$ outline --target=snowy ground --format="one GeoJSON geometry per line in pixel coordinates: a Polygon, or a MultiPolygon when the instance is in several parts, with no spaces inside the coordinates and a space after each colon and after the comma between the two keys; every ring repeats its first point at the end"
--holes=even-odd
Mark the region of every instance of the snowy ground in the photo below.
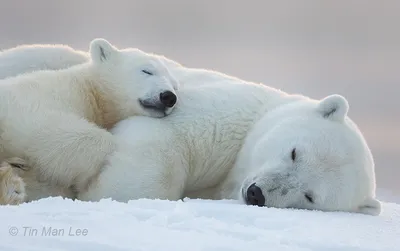
{"type": "Polygon", "coordinates": [[[0,206],[0,251],[16,250],[21,251],[35,250],[40,251],[52,250],[97,251],[149,250],[166,251],[190,251],[205,250],[209,251],[248,250],[270,250],[274,251],[285,250],[322,250],[326,251],[337,250],[400,250],[400,205],[385,202],[383,213],[378,217],[344,213],[326,213],[313,211],[269,209],[240,205],[233,201],[211,201],[191,200],[174,202],[155,200],[139,200],[121,204],[107,199],[97,203],[75,202],[58,198],[51,198],[17,206],[0,206]]]}

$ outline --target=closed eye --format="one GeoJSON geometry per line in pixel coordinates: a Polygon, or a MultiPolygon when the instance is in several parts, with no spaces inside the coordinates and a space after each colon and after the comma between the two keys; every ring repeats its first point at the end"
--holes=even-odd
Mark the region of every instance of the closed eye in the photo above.
{"type": "Polygon", "coordinates": [[[293,148],[291,154],[291,158],[293,162],[296,160],[296,148],[293,148]]]}
{"type": "Polygon", "coordinates": [[[304,195],[307,201],[311,203],[314,203],[314,200],[311,194],[309,193],[305,193],[304,195]]]}
{"type": "Polygon", "coordinates": [[[146,74],[151,76],[154,75],[153,73],[147,70],[142,70],[142,72],[146,74]]]}

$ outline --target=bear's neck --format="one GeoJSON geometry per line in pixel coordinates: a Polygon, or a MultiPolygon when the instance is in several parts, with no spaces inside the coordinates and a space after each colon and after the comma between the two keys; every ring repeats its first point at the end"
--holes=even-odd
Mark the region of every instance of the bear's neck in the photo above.
{"type": "Polygon", "coordinates": [[[97,80],[97,83],[92,80],[90,89],[88,93],[88,102],[90,102],[89,107],[91,107],[91,114],[93,118],[93,122],[102,127],[108,130],[112,128],[115,124],[124,118],[124,117],[120,112],[119,106],[117,101],[120,100],[113,92],[112,88],[107,88],[105,87],[107,83],[102,83],[101,80],[97,80]]]}
{"type": "Polygon", "coordinates": [[[82,106],[84,117],[91,122],[92,122],[105,129],[111,129],[116,123],[124,118],[121,107],[117,101],[121,100],[117,93],[118,93],[113,87],[113,83],[110,83],[104,80],[89,64],[77,70],[82,72],[74,75],[77,76],[81,76],[76,81],[80,87],[81,93],[82,106]]]}

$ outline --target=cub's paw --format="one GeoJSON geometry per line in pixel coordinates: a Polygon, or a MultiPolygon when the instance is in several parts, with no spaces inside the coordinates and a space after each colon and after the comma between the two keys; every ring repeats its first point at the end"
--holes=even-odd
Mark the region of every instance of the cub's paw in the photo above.
{"type": "Polygon", "coordinates": [[[17,171],[19,173],[21,171],[28,171],[30,169],[25,160],[21,158],[15,157],[11,158],[5,159],[3,163],[8,163],[11,167],[15,168],[14,171],[17,171]]]}
{"type": "Polygon", "coordinates": [[[22,163],[21,161],[16,162],[14,161],[13,163],[18,165],[14,166],[7,161],[3,161],[0,165],[0,205],[16,205],[20,204],[24,202],[26,197],[25,187],[25,183],[22,179],[14,169],[22,168],[22,166],[18,166],[22,163]]]}

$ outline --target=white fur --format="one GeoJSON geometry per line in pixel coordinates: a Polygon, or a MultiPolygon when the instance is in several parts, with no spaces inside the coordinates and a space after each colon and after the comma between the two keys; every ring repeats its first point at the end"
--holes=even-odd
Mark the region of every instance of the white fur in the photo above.
{"type": "Polygon", "coordinates": [[[11,78],[6,78],[0,81],[0,130],[1,158],[12,157],[16,156],[25,158],[29,164],[34,166],[37,170],[40,178],[61,186],[74,186],[78,189],[84,189],[91,178],[97,175],[105,163],[107,156],[113,154],[117,147],[117,142],[112,135],[105,129],[110,128],[117,122],[130,116],[139,115],[162,117],[170,113],[173,107],[163,110],[145,108],[141,105],[141,101],[157,104],[160,102],[160,93],[167,91],[175,92],[179,84],[159,58],[136,49],[129,49],[119,50],[104,39],[94,39],[90,45],[90,60],[86,63],[74,66],[66,69],[54,71],[36,71],[11,78]],[[152,75],[142,72],[143,70],[151,72],[152,75]]]}
{"type": "Polygon", "coordinates": [[[380,203],[375,199],[375,181],[374,164],[371,153],[364,139],[356,125],[347,116],[348,104],[344,97],[337,95],[331,95],[319,101],[302,99],[294,103],[282,106],[267,114],[256,124],[249,134],[241,151],[234,167],[224,182],[220,187],[219,196],[225,198],[239,198],[246,203],[247,191],[250,185],[255,183],[262,191],[265,201],[263,205],[271,207],[285,208],[289,207],[330,211],[335,210],[355,212],[376,215],[380,213],[380,203]],[[310,202],[306,196],[312,199],[310,202]]]}
{"type": "Polygon", "coordinates": [[[375,198],[375,177],[372,156],[360,132],[351,120],[347,117],[348,103],[342,96],[334,95],[319,101],[300,96],[293,96],[265,86],[249,83],[213,72],[181,68],[172,71],[184,85],[178,93],[181,102],[170,116],[159,120],[137,117],[120,122],[111,132],[131,145],[120,150],[126,155],[126,161],[109,159],[110,167],[106,167],[88,191],[77,196],[83,200],[96,200],[109,197],[122,201],[146,197],[176,200],[186,196],[194,198],[219,199],[227,198],[245,200],[242,192],[254,181],[260,186],[266,198],[264,206],[315,209],[327,211],[347,211],[375,215],[380,213],[380,204],[375,198]],[[291,164],[290,152],[296,146],[298,159],[291,164]],[[305,193],[313,197],[313,203],[307,203],[305,193]],[[268,193],[274,187],[280,188],[268,193]]]}
{"type": "Polygon", "coordinates": [[[69,46],[57,44],[56,45],[44,44],[35,44],[31,45],[22,45],[0,52],[0,79],[17,76],[22,73],[29,73],[40,70],[55,70],[67,68],[79,64],[85,63],[90,59],[86,53],[82,51],[74,50],[69,46]]]}
{"type": "Polygon", "coordinates": [[[177,92],[181,101],[170,116],[160,119],[145,117],[135,117],[119,122],[111,132],[121,140],[116,151],[108,160],[108,164],[85,193],[79,194],[79,200],[97,200],[110,197],[119,201],[141,198],[179,199],[185,197],[213,199],[238,199],[246,203],[246,189],[255,182],[265,196],[265,206],[290,207],[333,211],[337,210],[377,215],[380,211],[380,203],[375,198],[375,182],[374,165],[371,153],[362,135],[354,123],[347,117],[348,103],[342,96],[333,95],[321,100],[313,100],[303,96],[291,95],[269,87],[244,81],[233,77],[210,71],[185,68],[174,62],[164,58],[183,87],[177,92]],[[312,196],[313,204],[305,198],[306,194],[312,196]],[[295,148],[295,162],[291,158],[291,152],[295,148]]]}

